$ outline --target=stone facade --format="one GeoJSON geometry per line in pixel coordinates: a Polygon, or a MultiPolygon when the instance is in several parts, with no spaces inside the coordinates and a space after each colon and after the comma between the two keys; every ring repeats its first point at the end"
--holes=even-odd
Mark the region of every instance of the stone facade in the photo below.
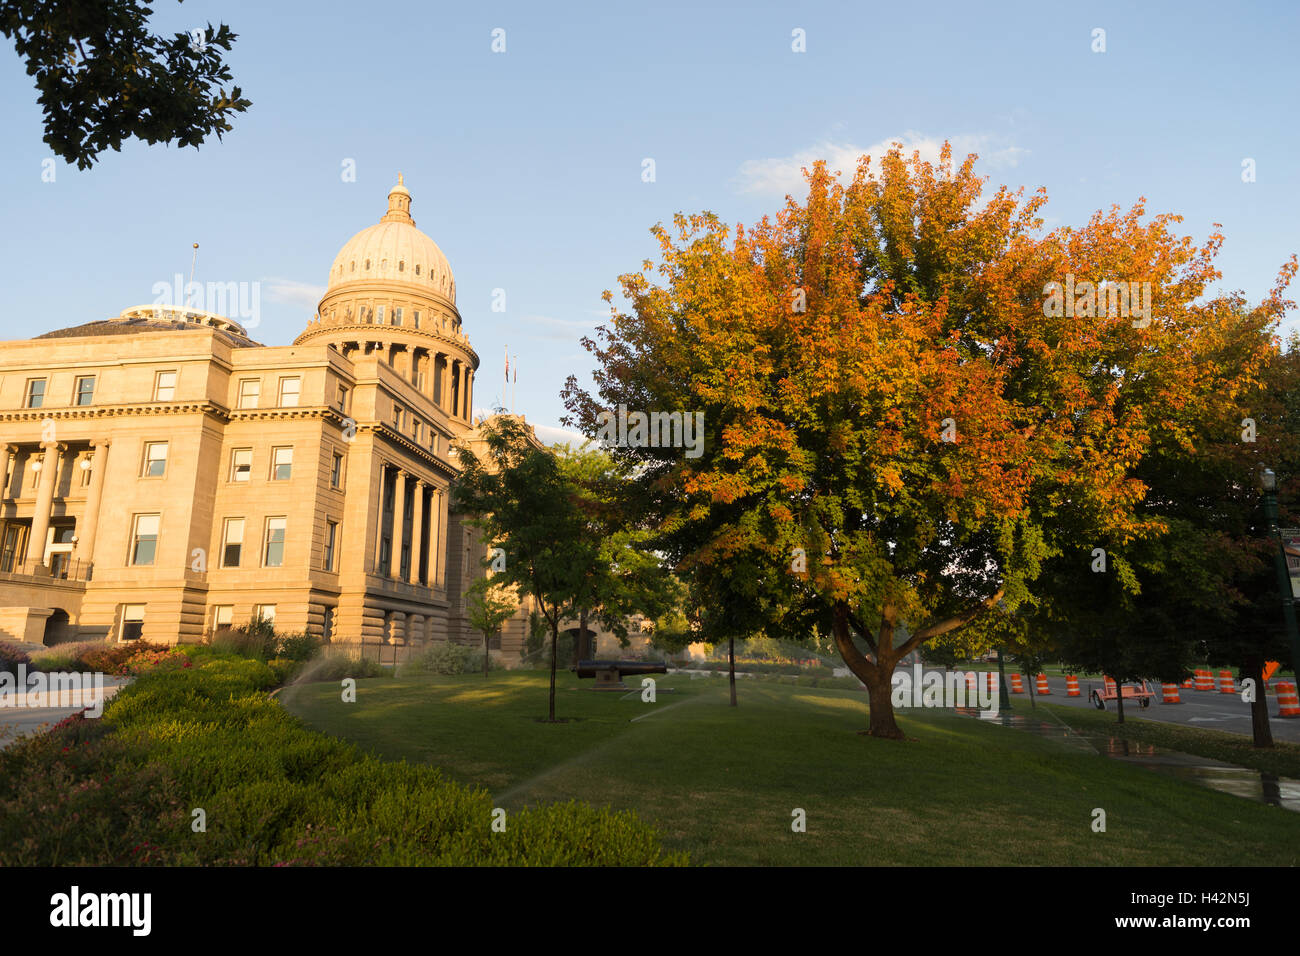
{"type": "MultiPolygon", "coordinates": [[[[473,436],[473,380],[479,361],[462,330],[448,261],[410,217],[410,195],[399,180],[382,221],[355,236],[336,256],[317,314],[291,346],[262,347],[229,318],[193,309],[147,306],[129,309],[119,317],[0,346],[0,636],[40,643],[71,639],[145,639],[162,643],[203,641],[223,625],[243,623],[260,613],[282,631],[305,631],[391,660],[430,640],[479,641],[465,626],[462,594],[480,568],[481,546],[471,528],[448,508],[448,487],[457,474],[454,447],[473,436]]],[[[502,640],[502,652],[517,654],[522,627],[502,640]]]]}

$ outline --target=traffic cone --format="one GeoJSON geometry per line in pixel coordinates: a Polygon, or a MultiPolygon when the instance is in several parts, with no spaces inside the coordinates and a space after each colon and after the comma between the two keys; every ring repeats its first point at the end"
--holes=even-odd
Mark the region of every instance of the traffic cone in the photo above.
{"type": "Polygon", "coordinates": [[[1078,682],[1077,676],[1073,675],[1068,675],[1066,679],[1067,681],[1067,697],[1080,697],[1081,694],[1078,682]]]}
{"type": "Polygon", "coordinates": [[[1279,682],[1276,686],[1276,691],[1279,709],[1277,717],[1292,718],[1300,717],[1300,697],[1298,697],[1296,684],[1289,682],[1279,682]]]}
{"type": "Polygon", "coordinates": [[[1181,702],[1178,685],[1175,683],[1162,683],[1162,703],[1167,704],[1180,704],[1181,702]]]}
{"type": "Polygon", "coordinates": [[[1011,692],[1015,694],[1021,694],[1025,693],[1021,675],[1018,673],[1013,673],[1010,678],[1011,686],[1011,692]]]}
{"type": "Polygon", "coordinates": [[[1041,673],[1037,676],[1036,683],[1036,693],[1040,696],[1050,695],[1050,691],[1046,675],[1041,673]]]}
{"type": "Polygon", "coordinates": [[[1214,687],[1213,677],[1210,671],[1206,669],[1197,669],[1195,672],[1195,689],[1198,691],[1212,691],[1214,687]]]}
{"type": "Polygon", "coordinates": [[[1231,694],[1235,693],[1233,674],[1230,670],[1221,670],[1219,673],[1218,689],[1220,693],[1227,694],[1231,694]]]}

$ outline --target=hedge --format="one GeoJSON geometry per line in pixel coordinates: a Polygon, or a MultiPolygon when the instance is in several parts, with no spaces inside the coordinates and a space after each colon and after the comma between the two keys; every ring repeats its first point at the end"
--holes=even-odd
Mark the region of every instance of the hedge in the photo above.
{"type": "Polygon", "coordinates": [[[22,740],[0,754],[0,865],[684,865],[687,857],[663,851],[657,833],[632,814],[571,803],[530,808],[508,815],[504,832],[492,832],[493,806],[489,793],[447,781],[435,767],[381,761],[348,743],[309,729],[263,693],[278,681],[272,668],[257,660],[216,659],[183,669],[161,669],[144,674],[114,697],[99,720],[71,717],[43,736],[22,740]],[[206,831],[194,832],[195,809],[204,810],[206,831]]]}

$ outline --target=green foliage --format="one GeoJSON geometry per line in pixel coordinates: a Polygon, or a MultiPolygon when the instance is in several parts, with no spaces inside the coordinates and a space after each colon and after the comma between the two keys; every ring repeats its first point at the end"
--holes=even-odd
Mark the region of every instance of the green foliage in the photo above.
{"type": "Polygon", "coordinates": [[[473,648],[450,641],[432,642],[421,656],[402,667],[402,672],[419,673],[430,673],[442,675],[455,675],[473,672],[481,666],[481,657],[473,648]]]}
{"type": "Polygon", "coordinates": [[[310,660],[318,652],[322,645],[319,639],[306,632],[299,632],[282,636],[279,641],[278,648],[278,653],[280,657],[299,662],[310,660]]]}
{"type": "Polygon", "coordinates": [[[219,138],[231,128],[229,117],[251,106],[238,87],[223,89],[232,76],[219,51],[230,51],[236,36],[227,25],[208,26],[200,44],[183,32],[168,40],[149,31],[147,19],[152,11],[142,0],[0,0],[0,32],[12,39],[36,85],[45,119],[45,142],[61,159],[88,169],[104,149],[118,150],[127,138],[197,147],[212,133],[219,138]]]}
{"type": "Polygon", "coordinates": [[[511,815],[503,834],[491,830],[493,803],[489,794],[446,781],[436,769],[378,760],[337,739],[308,730],[262,693],[277,677],[262,661],[197,657],[195,668],[148,673],[118,693],[99,720],[70,719],[45,736],[22,740],[0,754],[0,865],[647,865],[683,863],[684,857],[662,853],[656,833],[631,816],[574,804],[538,807],[511,815]],[[206,811],[207,832],[195,833],[190,827],[192,807],[206,811]]]}

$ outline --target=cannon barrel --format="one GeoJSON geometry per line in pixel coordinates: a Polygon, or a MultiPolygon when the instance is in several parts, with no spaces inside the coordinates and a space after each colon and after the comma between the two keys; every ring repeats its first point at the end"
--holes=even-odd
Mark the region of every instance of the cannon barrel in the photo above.
{"type": "Polygon", "coordinates": [[[579,678],[593,678],[600,672],[617,672],[620,676],[632,676],[658,673],[667,674],[667,665],[661,662],[644,661],[597,660],[584,660],[579,662],[574,669],[579,678]]]}

